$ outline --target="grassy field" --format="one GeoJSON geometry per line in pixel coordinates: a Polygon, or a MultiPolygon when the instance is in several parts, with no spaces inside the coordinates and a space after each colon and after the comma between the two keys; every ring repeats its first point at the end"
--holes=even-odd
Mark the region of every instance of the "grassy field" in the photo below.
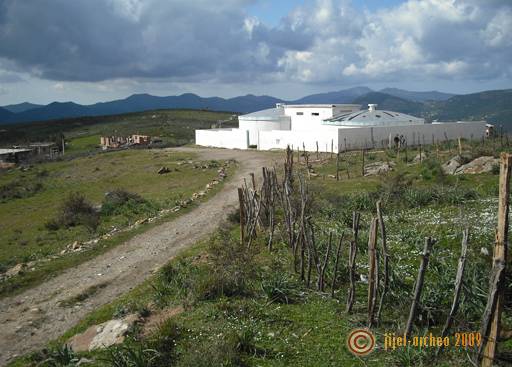
{"type": "MultiPolygon", "coordinates": [[[[160,209],[175,207],[177,202],[190,197],[192,193],[203,190],[206,184],[217,177],[218,166],[223,162],[212,162],[208,169],[194,168],[195,155],[179,153],[162,150],[127,150],[116,152],[108,152],[71,160],[44,163],[24,168],[20,168],[0,173],[0,267],[4,270],[16,264],[50,258],[59,254],[66,246],[75,241],[82,242],[106,233],[114,228],[123,228],[139,219],[156,215],[160,209]],[[103,204],[99,217],[99,225],[95,229],[82,224],[52,228],[52,223],[62,210],[63,204],[72,193],[80,193],[92,205],[97,207],[103,204]],[[107,205],[106,193],[119,190],[138,195],[117,207],[112,208],[107,205]],[[163,166],[168,167],[171,172],[161,175],[156,172],[163,166]]],[[[25,287],[37,278],[37,272],[28,272],[10,281],[0,283],[0,295],[25,287]]],[[[76,263],[77,259],[68,263],[73,256],[65,256],[65,258],[55,259],[44,265],[45,277],[52,275],[58,270],[76,263]]]]}
{"type": "MultiPolygon", "coordinates": [[[[15,366],[36,364],[45,358],[62,355],[61,345],[70,337],[92,325],[132,312],[144,315],[183,305],[185,311],[169,319],[151,336],[142,338],[140,328],[134,328],[123,346],[79,355],[92,359],[95,366],[124,365],[177,366],[416,366],[471,366],[468,360],[475,348],[450,348],[436,358],[435,349],[413,347],[383,350],[383,337],[386,332],[400,334],[405,324],[425,236],[431,236],[437,240],[430,261],[413,335],[439,334],[451,305],[456,266],[459,255],[462,229],[468,227],[470,231],[470,244],[460,309],[450,333],[478,331],[486,299],[491,262],[492,251],[497,208],[497,175],[492,173],[476,175],[445,176],[440,169],[433,150],[429,160],[415,164],[399,161],[393,173],[376,177],[361,177],[361,157],[355,154],[349,159],[350,178],[344,173],[339,183],[327,175],[334,174],[335,160],[324,159],[313,163],[314,174],[309,182],[313,204],[312,216],[318,228],[317,241],[321,253],[325,252],[328,233],[333,230],[336,239],[344,231],[348,234],[353,209],[362,215],[357,262],[358,275],[368,271],[367,245],[369,222],[375,214],[375,200],[382,200],[391,264],[391,282],[380,325],[372,329],[377,339],[377,350],[365,357],[356,357],[349,353],[345,343],[348,331],[366,325],[367,284],[362,280],[357,282],[354,310],[350,315],[345,312],[347,288],[347,243],[343,247],[335,297],[331,299],[329,286],[326,293],[306,287],[293,270],[293,261],[282,227],[278,227],[277,238],[272,253],[266,247],[266,235],[262,233],[249,250],[239,244],[236,214],[215,236],[182,254],[146,283],[112,303],[94,312],[61,338],[51,343],[49,351],[35,353],[13,362],[15,366]]],[[[372,152],[365,162],[397,159],[389,152],[372,152]]],[[[512,326],[511,305],[507,302],[502,322],[507,330],[512,326]]],[[[501,343],[500,351],[512,351],[512,343],[508,340],[501,343]]],[[[456,153],[442,150],[440,162],[456,153]]],[[[332,260],[326,270],[329,285],[333,269],[332,260]]],[[[295,168],[306,175],[303,165],[295,168]]]]}
{"type": "Polygon", "coordinates": [[[161,138],[164,146],[178,146],[194,142],[194,129],[209,128],[220,120],[226,120],[232,117],[230,113],[190,110],[157,110],[110,116],[88,117],[24,124],[16,124],[0,125],[0,146],[10,146],[14,144],[23,144],[29,141],[39,141],[52,140],[62,132],[65,136],[67,143],[67,153],[72,154],[97,151],[100,141],[100,135],[120,135],[124,136],[138,133],[161,138]]]}

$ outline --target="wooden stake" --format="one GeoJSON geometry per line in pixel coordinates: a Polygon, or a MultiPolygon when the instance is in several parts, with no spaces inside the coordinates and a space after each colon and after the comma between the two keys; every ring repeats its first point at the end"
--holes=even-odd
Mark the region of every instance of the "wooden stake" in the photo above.
{"type": "Polygon", "coordinates": [[[341,252],[342,245],[344,236],[344,234],[342,231],[336,253],[335,263],[334,266],[332,282],[331,287],[331,297],[334,298],[335,288],[338,269],[339,260],[341,252]]]}
{"type": "Polygon", "coordinates": [[[362,156],[362,175],[364,178],[365,171],[364,173],[365,161],[365,150],[363,149],[361,150],[362,156]]]}
{"type": "Polygon", "coordinates": [[[376,203],[377,209],[377,217],[378,217],[381,236],[382,246],[383,262],[384,270],[383,291],[382,291],[376,316],[376,322],[379,323],[384,300],[389,288],[389,256],[387,246],[386,233],[385,226],[381,209],[381,204],[380,200],[376,203]]]}
{"type": "Polygon", "coordinates": [[[349,254],[349,274],[350,286],[348,292],[347,303],[347,307],[346,309],[347,313],[351,313],[355,298],[355,282],[356,266],[357,246],[357,242],[358,236],[360,215],[356,212],[353,212],[352,227],[353,238],[350,243],[349,254]]]}
{"type": "Polygon", "coordinates": [[[459,307],[460,296],[462,288],[464,271],[465,267],[467,250],[468,246],[468,240],[469,232],[467,228],[463,232],[462,246],[461,253],[458,264],[457,272],[455,280],[455,287],[454,296],[450,312],[448,317],[445,323],[441,336],[443,338],[447,336],[459,307]]]}
{"type": "Polygon", "coordinates": [[[428,265],[431,249],[435,242],[431,237],[425,238],[425,243],[423,252],[422,259],[418,273],[414,294],[413,301],[411,305],[410,311],[405,331],[404,336],[409,337],[411,333],[413,324],[416,317],[416,313],[422,290],[424,281],[424,278],[428,265]]]}
{"type": "Polygon", "coordinates": [[[242,246],[244,243],[244,236],[245,218],[244,199],[243,190],[242,188],[238,188],[238,194],[240,210],[239,209],[240,223],[240,240],[242,246]]]}
{"type": "Polygon", "coordinates": [[[376,253],[377,235],[377,227],[378,219],[373,217],[371,224],[369,232],[368,253],[369,267],[368,274],[368,326],[370,329],[373,325],[375,320],[374,319],[375,308],[377,297],[377,288],[378,284],[377,273],[378,275],[377,266],[377,257],[376,253]]]}
{"type": "Polygon", "coordinates": [[[493,272],[492,287],[489,293],[486,309],[484,315],[481,333],[483,340],[479,350],[478,358],[483,367],[488,367],[492,366],[497,347],[497,341],[500,329],[501,314],[504,300],[504,278],[507,260],[508,222],[509,205],[510,183],[510,179],[512,163],[512,154],[503,153],[501,154],[499,188],[498,225],[493,260],[493,272]]]}
{"type": "Polygon", "coordinates": [[[339,165],[340,153],[338,152],[336,156],[336,180],[339,181],[339,165]]]}
{"type": "Polygon", "coordinates": [[[461,157],[462,155],[462,144],[460,136],[458,139],[458,152],[461,157]]]}

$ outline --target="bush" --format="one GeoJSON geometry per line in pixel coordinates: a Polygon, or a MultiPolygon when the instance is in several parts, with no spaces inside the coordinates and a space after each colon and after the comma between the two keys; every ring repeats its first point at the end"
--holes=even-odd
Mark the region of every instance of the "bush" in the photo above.
{"type": "Polygon", "coordinates": [[[155,211],[156,207],[136,193],[132,193],[121,189],[117,189],[106,194],[102,204],[101,213],[104,216],[127,214],[138,214],[150,211],[155,211]]]}
{"type": "Polygon", "coordinates": [[[65,200],[61,206],[57,217],[48,221],[45,225],[46,228],[50,230],[55,230],[64,227],[68,228],[80,225],[83,225],[92,231],[96,230],[99,224],[99,214],[92,205],[81,193],[71,193],[65,200]]]}
{"type": "Polygon", "coordinates": [[[17,179],[1,186],[0,187],[0,202],[6,202],[10,200],[22,198],[29,197],[34,195],[43,189],[43,184],[37,180],[27,179],[17,179]]]}
{"type": "Polygon", "coordinates": [[[266,297],[268,302],[283,303],[288,304],[297,302],[300,297],[300,285],[294,280],[289,277],[283,269],[274,268],[270,270],[270,275],[268,278],[264,278],[261,283],[261,288],[266,297]]]}
{"type": "Polygon", "coordinates": [[[160,355],[159,351],[149,348],[144,344],[135,344],[130,343],[119,346],[115,345],[107,349],[107,357],[103,360],[108,363],[109,366],[116,367],[144,367],[159,366],[154,362],[160,355]]]}
{"type": "Polygon", "coordinates": [[[34,353],[31,357],[32,362],[40,362],[36,364],[39,366],[46,367],[73,366],[76,365],[79,359],[68,345],[65,344],[59,347],[48,349],[44,349],[40,352],[34,353]]]}
{"type": "Polygon", "coordinates": [[[244,366],[241,356],[233,342],[229,340],[222,339],[218,340],[208,340],[198,344],[194,343],[190,349],[183,353],[178,361],[177,366],[182,367],[201,367],[220,366],[227,367],[244,366]]]}

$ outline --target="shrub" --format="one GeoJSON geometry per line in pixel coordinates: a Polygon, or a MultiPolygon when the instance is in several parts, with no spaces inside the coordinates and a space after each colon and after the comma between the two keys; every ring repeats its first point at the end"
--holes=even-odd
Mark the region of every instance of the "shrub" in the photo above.
{"type": "Polygon", "coordinates": [[[64,201],[59,210],[58,216],[57,217],[46,222],[45,227],[50,230],[55,230],[61,227],[66,227],[66,228],[83,225],[92,231],[95,231],[99,224],[99,216],[97,212],[90,202],[89,203],[81,193],[71,193],[64,201]]]}
{"type": "Polygon", "coordinates": [[[27,179],[17,179],[10,182],[1,186],[0,187],[0,202],[6,202],[10,200],[22,198],[29,197],[34,195],[43,189],[43,184],[39,180],[27,179]]]}
{"type": "Polygon", "coordinates": [[[240,354],[232,341],[224,339],[218,339],[216,340],[207,340],[198,344],[194,343],[193,346],[183,353],[178,361],[177,366],[182,367],[188,367],[192,366],[197,367],[201,367],[220,366],[227,367],[244,366],[240,354]]]}
{"type": "Polygon", "coordinates": [[[272,271],[270,278],[263,279],[261,284],[261,288],[266,297],[269,302],[284,303],[293,303],[297,301],[299,297],[299,285],[294,281],[287,276],[284,272],[280,272],[272,271]]]}
{"type": "Polygon", "coordinates": [[[155,361],[160,355],[159,351],[153,349],[149,349],[144,343],[137,344],[131,343],[119,346],[115,345],[107,349],[107,357],[103,360],[108,363],[109,366],[116,367],[146,367],[157,366],[155,361]]]}
{"type": "Polygon", "coordinates": [[[91,203],[80,193],[71,193],[64,202],[61,208],[60,217],[60,223],[66,227],[70,227],[78,225],[83,225],[92,230],[95,230],[99,224],[99,215],[91,203]]]}
{"type": "Polygon", "coordinates": [[[138,214],[150,211],[155,211],[156,207],[136,193],[132,193],[121,189],[117,189],[106,194],[102,204],[101,214],[105,216],[124,214],[138,214]]]}
{"type": "Polygon", "coordinates": [[[61,346],[49,349],[48,350],[44,349],[40,352],[35,353],[31,358],[34,362],[40,362],[36,365],[46,367],[72,366],[76,365],[79,359],[67,344],[61,346]]]}

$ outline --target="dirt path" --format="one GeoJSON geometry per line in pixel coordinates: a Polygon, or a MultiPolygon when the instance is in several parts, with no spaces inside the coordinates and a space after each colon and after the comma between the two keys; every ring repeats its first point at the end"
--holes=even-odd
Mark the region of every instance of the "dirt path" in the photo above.
{"type": "Polygon", "coordinates": [[[236,159],[239,163],[239,167],[234,177],[226,183],[220,192],[197,208],[169,222],[161,224],[97,257],[76,267],[70,269],[45,283],[14,297],[3,299],[0,303],[0,365],[4,365],[12,358],[44,347],[48,341],[57,338],[91,311],[109,302],[143,282],[156,268],[178,253],[180,249],[191,245],[215,230],[231,208],[236,205],[237,197],[236,188],[250,172],[260,173],[262,166],[272,165],[272,155],[263,152],[184,148],[179,148],[174,150],[199,152],[201,159],[236,159]],[[103,283],[107,284],[78,307],[58,307],[59,302],[79,294],[90,287],[103,283]]]}

